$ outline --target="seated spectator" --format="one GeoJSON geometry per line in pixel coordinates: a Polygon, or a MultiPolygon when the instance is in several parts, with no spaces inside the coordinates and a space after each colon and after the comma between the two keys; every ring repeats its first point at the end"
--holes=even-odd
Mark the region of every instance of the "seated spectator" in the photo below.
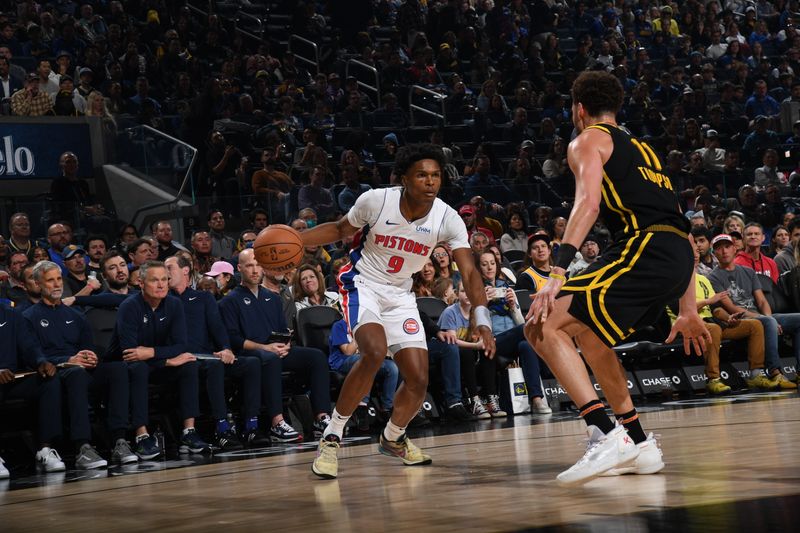
{"type": "Polygon", "coordinates": [[[64,281],[65,286],[64,294],[67,296],[82,296],[91,294],[100,290],[101,284],[96,277],[92,277],[87,274],[86,261],[85,262],[86,253],[84,249],[77,245],[68,245],[63,251],[64,262],[67,272],[64,281]]]}
{"type": "Polygon", "coordinates": [[[546,179],[551,180],[567,176],[569,172],[569,168],[566,159],[566,143],[560,136],[553,140],[547,157],[542,166],[543,174],[546,179]]]}
{"type": "MultiPolygon", "coordinates": [[[[546,414],[552,412],[544,400],[541,385],[538,356],[524,338],[523,329],[524,322],[515,293],[505,282],[497,278],[497,266],[494,254],[490,252],[484,252],[478,258],[476,262],[484,283],[492,321],[492,330],[495,336],[497,349],[494,360],[490,361],[483,357],[479,363],[498,368],[501,359],[505,358],[513,360],[519,358],[527,386],[532,413],[546,414]]],[[[495,385],[494,391],[490,390],[485,397],[484,406],[492,417],[505,417],[506,413],[500,410],[495,385]]]]}
{"type": "Polygon", "coordinates": [[[326,291],[324,279],[319,269],[311,264],[303,264],[296,271],[292,285],[292,294],[293,294],[297,311],[312,306],[329,306],[340,310],[339,297],[337,293],[326,291]]]}
{"type": "Polygon", "coordinates": [[[21,116],[40,116],[53,114],[53,102],[50,96],[44,92],[40,92],[38,75],[31,73],[27,76],[25,87],[15,92],[11,98],[11,110],[14,115],[21,116]]]}
{"type": "MultiPolygon", "coordinates": [[[[25,74],[23,70],[21,75],[11,73],[11,66],[9,60],[4,56],[0,54],[0,98],[5,99],[9,99],[20,90],[25,90],[26,86],[25,74]]],[[[1,114],[8,114],[11,108],[5,108],[1,114]]]]}
{"type": "Polygon", "coordinates": [[[248,445],[265,444],[266,438],[258,432],[258,416],[260,409],[261,382],[259,364],[255,358],[236,358],[233,353],[226,329],[215,300],[212,295],[192,289],[189,284],[192,265],[183,257],[175,256],[166,259],[165,264],[168,272],[171,294],[180,299],[187,323],[192,325],[192,334],[188,339],[186,351],[195,355],[212,356],[200,360],[200,369],[205,375],[211,414],[216,423],[214,440],[216,447],[224,451],[242,449],[242,443],[234,425],[229,422],[227,416],[229,411],[226,400],[224,378],[228,376],[240,381],[242,397],[243,439],[248,445]]]}
{"type": "Polygon", "coordinates": [[[342,181],[345,186],[338,195],[337,201],[342,212],[346,212],[350,210],[358,197],[366,191],[371,190],[371,186],[359,182],[356,165],[350,164],[345,164],[342,168],[342,181]]]}
{"type": "Polygon", "coordinates": [[[507,231],[501,236],[500,243],[500,247],[503,253],[507,252],[511,250],[526,251],[527,245],[527,234],[523,217],[521,213],[515,211],[510,214],[508,220],[507,231]]]}
{"type": "MultiPolygon", "coordinates": [[[[18,312],[5,305],[0,305],[0,320],[5,326],[0,329],[0,342],[4,348],[0,352],[0,400],[20,398],[37,404],[37,426],[38,450],[35,457],[37,470],[44,473],[64,471],[65,465],[57,451],[50,446],[62,436],[61,380],[56,376],[57,368],[44,356],[27,320],[18,312]],[[32,375],[19,379],[15,378],[16,373],[34,370],[32,375]]],[[[9,478],[9,472],[0,457],[0,478],[9,478]]]]}
{"type": "Polygon", "coordinates": [[[75,89],[72,77],[68,75],[61,75],[59,79],[59,90],[53,97],[53,110],[56,116],[80,116],[85,114],[87,104],[85,98],[75,89]]]}
{"type": "Polygon", "coordinates": [[[7,243],[11,251],[22,251],[27,255],[29,260],[33,260],[33,254],[34,244],[31,240],[31,229],[29,217],[26,213],[20,212],[11,215],[9,222],[9,226],[10,234],[7,243]]]}
{"type": "Polygon", "coordinates": [[[454,287],[460,281],[461,277],[452,259],[450,252],[447,247],[442,244],[437,244],[432,251],[431,257],[433,266],[434,266],[436,279],[444,278],[448,279],[452,279],[454,287]]]}
{"type": "Polygon", "coordinates": [[[26,299],[25,286],[23,275],[23,270],[29,263],[27,255],[21,251],[12,251],[9,256],[7,271],[0,271],[0,299],[5,299],[10,301],[14,307],[26,299]]]}
{"type": "MultiPolygon", "coordinates": [[[[361,358],[357,343],[348,330],[346,323],[343,319],[334,323],[330,332],[328,364],[333,371],[346,375],[361,358]]],[[[399,373],[397,366],[392,359],[387,357],[383,361],[376,375],[376,382],[380,382],[381,390],[379,410],[382,414],[381,418],[387,418],[393,408],[394,396],[398,385],[399,373]]],[[[366,413],[369,403],[369,395],[360,401],[355,414],[356,419],[361,421],[366,419],[366,413]]]]}
{"type": "Polygon", "coordinates": [[[227,259],[232,257],[236,247],[236,243],[234,239],[225,234],[226,219],[222,211],[214,209],[209,212],[207,217],[207,221],[209,229],[208,233],[211,238],[211,254],[216,257],[227,259]]]}
{"type": "Polygon", "coordinates": [[[129,98],[128,103],[128,113],[134,115],[138,115],[142,109],[145,103],[149,103],[157,115],[161,115],[161,106],[159,102],[150,96],[150,83],[146,76],[139,76],[136,80],[136,94],[129,98]]]}
{"type": "Polygon", "coordinates": [[[764,151],[762,159],[763,166],[755,169],[754,184],[761,189],[763,189],[770,185],[775,185],[781,188],[786,188],[788,184],[788,180],[786,174],[778,170],[778,155],[775,149],[770,148],[764,151]]]}
{"type": "Polygon", "coordinates": [[[127,249],[127,253],[130,260],[129,265],[129,269],[133,267],[139,267],[146,262],[154,259],[151,243],[147,238],[139,238],[130,244],[127,249]]]}
{"type": "Polygon", "coordinates": [[[175,297],[168,294],[168,273],[163,263],[156,261],[146,261],[139,269],[141,292],[124,300],[119,307],[116,323],[108,351],[107,359],[127,362],[130,380],[131,424],[135,431],[135,452],[141,459],[150,460],[164,453],[156,437],[149,434],[147,427],[149,415],[148,382],[177,382],[183,430],[180,437],[179,454],[209,452],[209,445],[200,438],[194,427],[195,418],[199,415],[199,387],[198,364],[195,356],[187,352],[187,331],[185,317],[181,302],[175,297]]]}
{"type": "Polygon", "coordinates": [[[776,255],[774,259],[781,275],[793,269],[798,264],[795,259],[795,252],[798,248],[798,242],[800,242],[800,219],[794,218],[788,225],[787,229],[790,235],[789,243],[785,246],[783,250],[776,255]]]}
{"type": "Polygon", "coordinates": [[[432,290],[436,272],[433,262],[429,259],[423,266],[420,271],[413,274],[412,277],[412,286],[411,290],[417,298],[422,297],[429,297],[433,296],[432,290]]]}
{"type": "Polygon", "coordinates": [[[399,129],[405,129],[408,125],[409,121],[406,113],[398,104],[398,97],[393,93],[390,92],[383,95],[382,100],[383,106],[378,108],[373,114],[373,121],[376,126],[389,127],[399,129]]]}
{"type": "Polygon", "coordinates": [[[310,382],[312,408],[315,414],[314,430],[321,435],[330,420],[329,372],[326,357],[319,349],[292,346],[291,343],[269,342],[271,333],[285,332],[289,330],[278,294],[260,286],[263,272],[252,250],[248,249],[240,253],[238,267],[242,277],[241,282],[231,293],[220,301],[220,310],[231,340],[233,349],[242,357],[257,357],[261,363],[262,393],[262,404],[271,420],[270,437],[282,442],[294,442],[300,440],[302,436],[283,419],[281,374],[283,370],[292,370],[302,373],[310,382]]]}
{"type": "Polygon", "coordinates": [[[372,118],[370,114],[362,108],[363,102],[360,92],[353,91],[348,94],[347,105],[342,111],[336,115],[336,127],[342,127],[357,128],[367,130],[371,128],[372,122],[372,118]]]}
{"type": "Polygon", "coordinates": [[[471,238],[473,234],[479,233],[485,236],[488,243],[495,243],[494,233],[490,229],[477,225],[477,218],[475,208],[471,205],[463,205],[459,210],[459,214],[464,222],[467,229],[468,237],[471,238]]]}
{"type": "Polygon", "coordinates": [[[489,158],[484,154],[476,156],[474,164],[474,173],[464,179],[464,193],[466,197],[471,198],[475,196],[481,196],[490,202],[494,203],[505,204],[513,200],[513,194],[497,175],[490,174],[490,165],[489,158]]]}
{"type": "Polygon", "coordinates": [[[505,215],[503,207],[498,204],[491,203],[487,203],[482,196],[473,196],[468,203],[473,207],[475,214],[475,222],[477,226],[489,229],[492,233],[494,239],[500,239],[503,233],[503,225],[499,219],[505,215]]]}
{"type": "Polygon", "coordinates": [[[752,95],[748,98],[745,104],[745,112],[748,117],[752,119],[763,116],[769,120],[778,119],[780,114],[780,104],[773,98],[767,94],[768,87],[766,81],[760,79],[755,82],[752,95]]]}
{"type": "Polygon", "coordinates": [[[212,254],[212,240],[208,231],[202,230],[198,230],[193,233],[190,241],[191,251],[194,257],[194,269],[198,276],[211,270],[213,263],[222,259],[212,254]]]}
{"type": "Polygon", "coordinates": [[[778,352],[778,340],[779,332],[792,335],[795,358],[800,362],[800,313],[773,314],[761,288],[761,284],[753,270],[735,264],[735,247],[730,235],[720,234],[713,239],[712,246],[720,266],[711,272],[709,279],[715,292],[727,291],[728,298],[722,298],[719,302],[723,309],[731,315],[736,315],[742,318],[754,318],[760,321],[764,329],[765,343],[765,361],[771,386],[783,389],[796,389],[797,385],[791,382],[783,375],[778,352]]]}
{"type": "Polygon", "coordinates": [[[277,147],[267,147],[262,152],[261,158],[262,168],[254,172],[251,179],[251,186],[254,195],[261,196],[267,204],[272,223],[281,223],[287,221],[287,206],[289,193],[294,184],[290,177],[284,172],[277,169],[277,147]]]}
{"type": "Polygon", "coordinates": [[[469,237],[469,242],[472,253],[476,257],[488,249],[490,242],[484,233],[478,231],[474,231],[469,237]]]}
{"type": "Polygon", "coordinates": [[[711,231],[704,227],[693,227],[690,234],[694,237],[695,250],[698,255],[698,261],[695,267],[696,273],[703,276],[708,277],[713,270],[718,267],[719,263],[714,254],[711,248],[711,242],[712,236],[711,231]]]}
{"type": "Polygon", "coordinates": [[[51,184],[50,193],[53,199],[52,218],[74,221],[79,218],[88,223],[89,231],[103,233],[105,226],[103,222],[109,220],[100,218],[105,215],[105,207],[96,201],[90,191],[88,182],[79,176],[79,162],[77,156],[73,153],[68,151],[61,154],[59,158],[59,166],[63,175],[53,180],[51,184]],[[98,228],[97,223],[101,224],[98,228]]]}
{"type": "Polygon", "coordinates": [[[331,194],[330,190],[324,187],[324,182],[327,176],[326,170],[323,166],[315,165],[311,170],[309,174],[309,183],[301,187],[298,194],[298,208],[302,210],[309,207],[314,208],[320,219],[324,221],[329,221],[337,209],[336,204],[331,194]]]}
{"type": "MultiPolygon", "coordinates": [[[[769,249],[767,256],[773,259],[784,249],[790,244],[790,234],[788,230],[785,226],[780,225],[773,228],[769,249]]],[[[780,266],[778,269],[780,276],[780,266]]]]}
{"type": "MultiPolygon", "coordinates": [[[[210,271],[203,274],[204,277],[208,277],[214,279],[219,290],[218,294],[221,297],[226,295],[237,285],[232,264],[226,261],[222,260],[214,262],[210,271]]],[[[187,266],[191,267],[191,263],[187,266]]]]}
{"type": "Polygon", "coordinates": [[[702,156],[703,164],[703,168],[708,171],[722,171],[724,167],[724,162],[726,153],[724,149],[720,148],[719,137],[717,130],[709,129],[704,136],[704,147],[698,150],[702,156]]]}
{"type": "MultiPolygon", "coordinates": [[[[41,291],[41,301],[25,310],[24,315],[39,344],[46,359],[54,365],[69,363],[70,368],[60,368],[57,374],[67,395],[70,424],[70,437],[75,445],[76,452],[75,465],[77,469],[94,469],[106,467],[108,463],[90,443],[91,431],[89,412],[89,392],[99,393],[103,399],[107,410],[107,425],[115,444],[112,453],[112,462],[120,465],[138,461],[126,439],[129,405],[129,383],[127,367],[122,361],[100,361],[95,353],[90,325],[82,314],[61,303],[63,283],[60,268],[54,262],[42,261],[33,268],[33,276],[41,291]]],[[[60,411],[52,414],[60,417],[60,411]]]]}
{"type": "Polygon", "coordinates": [[[250,211],[250,225],[257,235],[258,233],[269,225],[269,219],[267,211],[261,208],[256,208],[250,211]]]}
{"type": "Polygon", "coordinates": [[[744,219],[740,216],[736,214],[732,213],[725,219],[723,227],[723,232],[727,234],[733,233],[737,233],[742,234],[744,230],[745,224],[744,219]]]}
{"type": "Polygon", "coordinates": [[[100,262],[108,250],[108,245],[106,239],[103,235],[89,235],[86,240],[86,245],[84,249],[87,251],[86,256],[86,271],[90,276],[92,272],[96,277],[100,272],[100,262]]]}
{"type": "Polygon", "coordinates": [[[47,238],[49,246],[48,251],[49,259],[57,264],[62,268],[62,272],[66,272],[66,268],[64,265],[63,252],[65,248],[71,241],[71,233],[63,223],[54,223],[48,229],[47,238]]]}
{"type": "Polygon", "coordinates": [[[528,249],[524,260],[524,264],[527,268],[519,273],[517,280],[516,289],[524,289],[532,291],[537,291],[541,289],[547,281],[552,267],[551,261],[552,257],[552,252],[550,246],[550,238],[547,234],[539,233],[531,236],[528,240],[528,249]]]}
{"type": "Polygon", "coordinates": [[[584,240],[579,250],[579,252],[568,269],[569,277],[578,275],[587,269],[591,265],[597,261],[600,256],[600,246],[598,237],[590,233],[584,240]]]}
{"type": "Polygon", "coordinates": [[[174,255],[180,250],[185,250],[185,247],[173,240],[173,230],[170,222],[166,220],[161,220],[156,222],[152,225],[153,233],[158,245],[158,253],[155,259],[162,261],[174,255]]]}
{"type": "Polygon", "coordinates": [[[758,160],[757,155],[762,153],[767,149],[776,149],[780,144],[780,138],[776,132],[768,128],[769,121],[765,115],[758,115],[754,120],[754,130],[746,136],[742,148],[742,152],[748,155],[748,160],[754,163],[758,160]]]}
{"type": "Polygon", "coordinates": [[[761,252],[765,237],[762,225],[756,222],[751,222],[746,225],[743,233],[745,249],[737,253],[735,259],[735,264],[752,269],[757,273],[765,275],[769,277],[777,284],[779,274],[777,265],[772,259],[761,252]]]}

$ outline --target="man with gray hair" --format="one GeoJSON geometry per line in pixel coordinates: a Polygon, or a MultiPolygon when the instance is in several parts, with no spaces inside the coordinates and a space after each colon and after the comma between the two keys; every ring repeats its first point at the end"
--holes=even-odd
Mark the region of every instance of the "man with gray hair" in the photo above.
{"type": "Polygon", "coordinates": [[[59,368],[58,375],[68,399],[70,426],[70,435],[76,447],[75,467],[79,469],[92,469],[106,467],[107,463],[90,444],[91,430],[88,407],[90,391],[101,394],[107,405],[107,423],[115,443],[112,453],[113,461],[119,465],[138,461],[125,439],[128,422],[129,384],[127,366],[120,361],[100,362],[97,356],[90,326],[84,315],[67,306],[62,304],[63,281],[60,268],[53,262],[41,261],[33,268],[33,277],[41,291],[41,301],[26,309],[23,314],[37,338],[46,359],[54,365],[69,364],[68,368],[59,368]]]}
{"type": "Polygon", "coordinates": [[[169,274],[163,262],[148,260],[139,267],[141,293],[128,297],[119,306],[115,328],[107,354],[108,358],[127,362],[130,379],[132,425],[136,434],[135,452],[143,460],[153,459],[163,453],[157,439],[148,433],[148,385],[150,380],[177,382],[179,391],[180,413],[184,427],[179,444],[179,453],[201,453],[209,450],[209,445],[200,438],[194,427],[195,417],[199,415],[199,389],[198,364],[194,355],[187,352],[187,329],[182,304],[176,297],[169,295],[169,274]]]}

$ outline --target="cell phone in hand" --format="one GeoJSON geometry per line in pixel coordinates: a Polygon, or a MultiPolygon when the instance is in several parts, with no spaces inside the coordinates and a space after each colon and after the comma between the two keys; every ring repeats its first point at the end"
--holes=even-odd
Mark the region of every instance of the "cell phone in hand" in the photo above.
{"type": "Polygon", "coordinates": [[[290,330],[285,332],[272,332],[268,339],[267,344],[278,343],[286,344],[291,342],[292,338],[292,331],[290,330]]]}

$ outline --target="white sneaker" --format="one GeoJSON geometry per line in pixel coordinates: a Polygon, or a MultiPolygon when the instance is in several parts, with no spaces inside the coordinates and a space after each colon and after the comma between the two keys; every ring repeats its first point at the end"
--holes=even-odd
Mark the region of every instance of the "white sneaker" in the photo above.
{"type": "Polygon", "coordinates": [[[610,433],[604,434],[595,426],[588,426],[587,431],[589,440],[585,454],[577,463],[557,476],[557,481],[562,485],[567,485],[584,483],[611,469],[627,465],[633,462],[640,453],[640,449],[632,440],[623,425],[617,425],[610,433]]]}
{"type": "Polygon", "coordinates": [[[486,409],[482,400],[479,396],[474,396],[472,399],[472,415],[477,419],[487,419],[491,418],[491,414],[486,409]]]}
{"type": "Polygon", "coordinates": [[[656,473],[662,470],[665,465],[663,461],[663,454],[653,433],[650,433],[646,441],[636,444],[640,451],[639,455],[631,465],[623,467],[611,469],[600,475],[603,476],[615,476],[627,474],[636,474],[643,475],[656,473]]]}
{"type": "Polygon", "coordinates": [[[5,479],[10,477],[10,475],[9,471],[4,465],[4,461],[1,456],[0,459],[0,479],[5,479]]]}
{"type": "Polygon", "coordinates": [[[59,472],[65,470],[65,465],[61,458],[56,450],[48,447],[44,447],[37,452],[36,457],[37,468],[41,471],[48,472],[59,472]]]}
{"type": "Polygon", "coordinates": [[[535,397],[530,401],[531,414],[551,414],[552,410],[549,406],[544,398],[540,397],[535,397]]]}

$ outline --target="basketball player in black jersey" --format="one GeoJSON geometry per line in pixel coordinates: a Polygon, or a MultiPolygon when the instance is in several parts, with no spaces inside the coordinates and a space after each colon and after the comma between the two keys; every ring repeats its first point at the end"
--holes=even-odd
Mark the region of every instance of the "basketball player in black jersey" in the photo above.
{"type": "Polygon", "coordinates": [[[546,284],[535,296],[525,329],[527,337],[575,402],[588,427],[589,447],[579,462],[556,477],[561,484],[583,483],[600,475],[656,473],[665,466],[654,436],[645,435],[628,391],[626,375],[612,348],[639,328],[652,324],[670,301],[680,300],[680,312],[666,343],[682,334],[686,353],[692,345],[698,354],[711,339],[696,310],[693,275],[693,254],[688,222],[681,213],[678,199],[655,151],[616,125],[615,117],[623,101],[624,91],[616,78],[604,72],[583,72],[572,86],[572,118],[579,135],[568,146],[568,162],[576,178],[576,197],[555,265],[546,284]],[[614,237],[614,242],[597,262],[567,281],[564,273],[599,214],[614,237]],[[616,426],[606,414],[589,378],[581,354],[591,368],[619,422],[616,426]],[[574,338],[582,353],[576,352],[574,338]]]}

